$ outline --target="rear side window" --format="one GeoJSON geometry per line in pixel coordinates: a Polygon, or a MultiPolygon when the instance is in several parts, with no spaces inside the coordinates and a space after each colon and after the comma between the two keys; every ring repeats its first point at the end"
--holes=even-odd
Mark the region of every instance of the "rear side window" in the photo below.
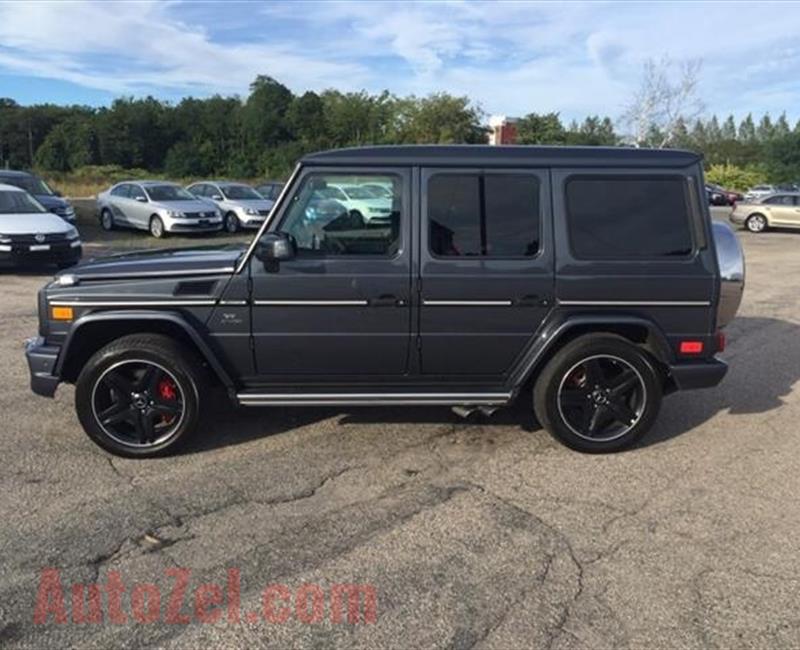
{"type": "Polygon", "coordinates": [[[774,196],[764,200],[764,204],[775,205],[781,205],[792,206],[796,204],[796,200],[795,197],[787,195],[780,195],[778,196],[774,196]]]}
{"type": "Polygon", "coordinates": [[[128,197],[131,185],[126,184],[122,184],[112,189],[111,193],[113,196],[124,197],[128,197]]]}
{"type": "Polygon", "coordinates": [[[428,185],[429,246],[433,255],[441,257],[485,257],[508,258],[534,256],[539,252],[540,210],[538,178],[533,174],[439,174],[432,177],[428,185]]]}
{"type": "Polygon", "coordinates": [[[689,255],[693,249],[691,220],[686,181],[681,177],[648,177],[642,176],[620,177],[581,177],[571,178],[566,185],[567,222],[572,253],[577,258],[588,259],[669,258],[689,255]]]}

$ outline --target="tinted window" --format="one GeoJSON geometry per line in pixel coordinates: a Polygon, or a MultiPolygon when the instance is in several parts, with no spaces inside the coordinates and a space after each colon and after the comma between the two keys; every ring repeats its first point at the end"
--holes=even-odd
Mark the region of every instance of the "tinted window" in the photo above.
{"type": "MultiPolygon", "coordinates": [[[[163,202],[193,200],[194,196],[179,186],[163,184],[165,185],[149,185],[148,190],[151,200],[163,202]]],[[[139,194],[137,190],[134,194],[139,194]]]]}
{"type": "Polygon", "coordinates": [[[693,249],[685,180],[677,177],[596,177],[592,178],[578,177],[568,181],[566,187],[567,221],[572,252],[578,258],[598,259],[651,258],[688,255],[693,249]]]}
{"type": "Polygon", "coordinates": [[[246,185],[226,185],[220,187],[226,197],[232,200],[258,200],[262,198],[254,189],[246,185]]]}
{"type": "Polygon", "coordinates": [[[791,206],[795,205],[795,201],[794,197],[785,195],[779,195],[770,197],[764,200],[764,204],[775,205],[782,205],[791,206]]]}
{"type": "Polygon", "coordinates": [[[0,191],[0,214],[44,213],[48,211],[42,205],[26,192],[22,191],[0,191]]]}
{"type": "Polygon", "coordinates": [[[44,181],[32,175],[10,175],[6,176],[2,176],[2,183],[18,187],[34,195],[53,195],[53,191],[47,185],[44,181]]]}
{"type": "Polygon", "coordinates": [[[202,197],[207,195],[206,191],[208,186],[204,184],[199,184],[191,186],[186,190],[195,196],[202,197]]]}
{"type": "Polygon", "coordinates": [[[457,256],[518,257],[536,255],[539,249],[540,211],[538,178],[529,174],[442,174],[433,177],[428,184],[428,211],[430,248],[433,255],[450,257],[457,256]]]}
{"type": "Polygon", "coordinates": [[[119,197],[128,197],[129,193],[130,185],[126,184],[121,185],[117,186],[111,190],[111,195],[119,197]]]}
{"type": "Polygon", "coordinates": [[[293,236],[297,244],[298,254],[334,256],[347,255],[371,255],[390,256],[398,253],[400,242],[400,223],[402,207],[402,180],[395,176],[372,176],[341,174],[309,174],[292,198],[280,230],[293,236]],[[358,188],[364,182],[384,182],[391,188],[390,196],[381,198],[349,199],[339,190],[334,189],[334,185],[346,185],[358,188]]]}

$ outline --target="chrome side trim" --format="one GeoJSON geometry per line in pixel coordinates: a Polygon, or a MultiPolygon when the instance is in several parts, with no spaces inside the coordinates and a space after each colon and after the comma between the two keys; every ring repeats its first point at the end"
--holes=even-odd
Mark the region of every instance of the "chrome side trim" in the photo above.
{"type": "Polygon", "coordinates": [[[429,300],[423,299],[423,306],[512,306],[514,301],[508,300],[429,300]]]}
{"type": "Polygon", "coordinates": [[[355,393],[351,394],[333,393],[285,394],[236,394],[240,404],[246,406],[285,406],[302,405],[321,406],[344,405],[356,406],[361,405],[450,405],[457,404],[480,405],[503,405],[510,401],[513,393],[474,393],[470,394],[426,393],[409,394],[399,393],[355,393]]]}
{"type": "Polygon", "coordinates": [[[116,307],[120,306],[129,307],[179,306],[213,306],[218,303],[214,300],[158,300],[136,301],[124,301],[60,300],[49,300],[49,305],[56,306],[87,307],[116,307]]]}
{"type": "Polygon", "coordinates": [[[246,300],[220,300],[218,304],[221,306],[246,306],[250,303],[246,300]]]}
{"type": "Polygon", "coordinates": [[[274,202],[269,214],[265,217],[254,237],[247,249],[240,259],[235,271],[236,275],[241,272],[249,260],[258,241],[269,226],[274,216],[277,212],[277,208],[281,206],[286,194],[292,186],[300,171],[301,166],[298,162],[291,175],[284,185],[281,192],[274,202]]]}
{"type": "Polygon", "coordinates": [[[711,305],[711,301],[563,301],[559,300],[557,304],[567,306],[637,306],[660,307],[707,307],[711,305]]]}
{"type": "Polygon", "coordinates": [[[260,306],[368,306],[368,300],[255,300],[253,305],[260,306]]]}
{"type": "Polygon", "coordinates": [[[173,277],[199,275],[233,273],[234,267],[230,267],[224,267],[208,269],[186,269],[180,270],[148,271],[124,273],[91,273],[76,275],[77,280],[120,279],[146,277],[160,277],[164,276],[173,277]]]}

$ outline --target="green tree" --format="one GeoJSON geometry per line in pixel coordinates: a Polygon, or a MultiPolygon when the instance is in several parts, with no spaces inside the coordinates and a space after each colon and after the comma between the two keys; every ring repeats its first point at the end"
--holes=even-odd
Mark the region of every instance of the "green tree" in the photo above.
{"type": "Polygon", "coordinates": [[[557,111],[545,114],[530,113],[519,120],[517,124],[517,139],[520,144],[539,144],[550,145],[567,143],[567,132],[564,128],[557,111]]]}

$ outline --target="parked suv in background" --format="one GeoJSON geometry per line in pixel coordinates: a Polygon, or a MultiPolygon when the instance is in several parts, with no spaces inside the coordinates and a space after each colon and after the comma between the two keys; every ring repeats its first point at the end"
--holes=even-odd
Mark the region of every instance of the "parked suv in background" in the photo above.
{"type": "Polygon", "coordinates": [[[51,397],[60,382],[76,383],[75,406],[84,429],[96,443],[116,454],[144,457],[173,450],[197,429],[210,382],[224,387],[233,402],[247,406],[455,405],[462,412],[491,412],[518,399],[531,400],[540,423],[566,445],[587,452],[615,451],[636,443],[655,422],[663,395],[673,391],[714,386],[723,379],[727,366],[715,357],[725,346],[720,330],[732,320],[743,294],[744,263],[737,237],[726,223],[712,223],[705,200],[701,157],[677,150],[503,146],[402,146],[346,149],[310,155],[302,159],[275,208],[250,245],[127,254],[85,264],[47,284],[39,293],[39,335],[26,344],[33,392],[51,397]],[[390,189],[390,213],[376,222],[337,200],[320,198],[327,188],[356,187],[373,183],[390,189]]]}
{"type": "Polygon", "coordinates": [[[800,193],[794,192],[784,192],[770,195],[754,200],[737,203],[729,218],[732,223],[743,226],[753,233],[760,233],[770,227],[800,228],[800,193]]]}
{"type": "Polygon", "coordinates": [[[224,229],[233,234],[243,227],[250,228],[258,228],[264,221],[275,201],[266,199],[250,186],[242,183],[219,181],[203,181],[192,184],[186,188],[193,196],[213,202],[223,215],[224,229]]]}
{"type": "Polygon", "coordinates": [[[62,198],[59,193],[50,188],[41,178],[28,172],[7,170],[0,170],[0,183],[19,187],[30,194],[49,211],[54,213],[69,223],[74,224],[76,220],[74,208],[69,202],[62,198]]]}
{"type": "Polygon", "coordinates": [[[15,265],[32,263],[43,264],[54,264],[61,268],[66,268],[75,264],[80,259],[82,252],[82,244],[77,229],[49,211],[32,195],[16,186],[0,184],[0,263],[7,265],[15,265]]]}
{"type": "Polygon", "coordinates": [[[124,226],[148,231],[155,237],[160,238],[169,233],[215,232],[222,228],[222,215],[214,205],[207,201],[195,197],[177,184],[160,181],[133,181],[119,183],[97,196],[97,206],[100,222],[103,229],[109,231],[115,228],[124,226]]]}

